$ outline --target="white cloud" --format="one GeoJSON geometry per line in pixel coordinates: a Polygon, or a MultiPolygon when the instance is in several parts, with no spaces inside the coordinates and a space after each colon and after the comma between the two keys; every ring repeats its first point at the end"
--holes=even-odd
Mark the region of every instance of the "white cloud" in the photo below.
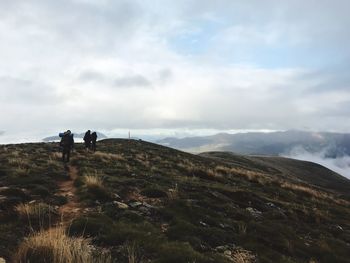
{"type": "Polygon", "coordinates": [[[344,156],[333,158],[331,158],[327,157],[327,148],[324,149],[319,152],[315,153],[311,153],[307,151],[303,148],[301,147],[297,147],[292,150],[286,157],[294,158],[295,159],[304,160],[320,164],[332,170],[345,177],[350,179],[350,156],[344,156]]]}
{"type": "MultiPolygon", "coordinates": [[[[348,43],[350,38],[346,27],[349,17],[344,10],[349,5],[343,1],[306,2],[255,1],[246,2],[228,1],[151,1],[153,5],[142,1],[107,1],[80,0],[48,1],[38,0],[30,2],[17,0],[0,2],[0,90],[1,94],[0,115],[2,121],[0,129],[11,132],[66,129],[82,129],[92,127],[105,130],[134,128],[147,129],[282,129],[310,127],[316,129],[345,131],[350,128],[350,123],[346,114],[350,95],[347,91],[347,78],[339,84],[337,71],[329,79],[322,69],[326,65],[321,63],[315,69],[292,65],[280,67],[272,67],[255,60],[257,51],[262,46],[273,48],[282,46],[286,55],[291,56],[301,48],[323,48],[331,53],[340,50],[346,59],[349,55],[341,45],[348,43]],[[200,53],[193,52],[202,45],[206,46],[200,53]],[[334,91],[332,87],[342,87],[343,91],[334,91]],[[322,95],[317,91],[322,88],[322,95]]],[[[317,54],[311,51],[307,58],[314,60],[317,54]]],[[[284,58],[275,58],[272,50],[267,56],[280,61],[284,58]]]]}

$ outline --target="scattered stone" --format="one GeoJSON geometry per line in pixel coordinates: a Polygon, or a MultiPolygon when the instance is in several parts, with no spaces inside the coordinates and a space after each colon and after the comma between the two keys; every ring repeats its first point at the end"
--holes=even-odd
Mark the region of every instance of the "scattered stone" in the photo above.
{"type": "Polygon", "coordinates": [[[139,207],[139,211],[146,215],[151,215],[151,213],[148,208],[141,206],[143,207],[139,207]]]}
{"type": "Polygon", "coordinates": [[[233,253],[229,250],[225,250],[224,253],[225,256],[231,258],[232,254],[233,253]]]}
{"type": "Polygon", "coordinates": [[[143,206],[144,206],[149,209],[155,209],[156,207],[149,204],[145,202],[143,202],[143,206]]]}
{"type": "Polygon", "coordinates": [[[262,212],[256,209],[251,207],[247,207],[246,209],[253,217],[258,218],[262,216],[262,212]]]}
{"type": "Polygon", "coordinates": [[[339,230],[343,231],[343,229],[340,225],[336,225],[335,228],[339,230]]]}
{"type": "Polygon", "coordinates": [[[214,249],[219,252],[224,252],[227,248],[229,246],[219,246],[214,249]]]}
{"type": "Polygon", "coordinates": [[[114,206],[115,205],[120,209],[127,209],[130,207],[126,204],[121,202],[115,201],[113,201],[114,206]]]}
{"type": "Polygon", "coordinates": [[[202,221],[198,222],[201,223],[199,224],[203,226],[206,227],[209,225],[202,221]]]}
{"type": "Polygon", "coordinates": [[[121,197],[116,193],[113,194],[113,199],[120,200],[121,200],[121,197]]]}
{"type": "Polygon", "coordinates": [[[226,244],[228,245],[224,245],[216,247],[215,250],[220,253],[223,253],[228,250],[231,251],[236,248],[236,245],[234,244],[226,244]]]}
{"type": "Polygon", "coordinates": [[[129,203],[129,206],[133,207],[131,208],[136,208],[142,205],[142,203],[137,201],[135,202],[133,202],[129,203]]]}
{"type": "Polygon", "coordinates": [[[169,224],[165,223],[163,224],[161,224],[161,232],[164,232],[162,233],[167,232],[168,228],[169,228],[169,224]]]}
{"type": "Polygon", "coordinates": [[[220,223],[219,226],[224,229],[230,228],[230,225],[222,223],[220,223]]]}
{"type": "Polygon", "coordinates": [[[277,208],[276,205],[270,202],[269,202],[267,203],[266,204],[266,205],[272,208],[277,208]]]}

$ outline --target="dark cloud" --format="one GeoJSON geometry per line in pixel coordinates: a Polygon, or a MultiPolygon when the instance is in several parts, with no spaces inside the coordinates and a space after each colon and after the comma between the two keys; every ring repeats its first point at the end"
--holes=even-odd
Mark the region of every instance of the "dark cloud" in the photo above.
{"type": "Polygon", "coordinates": [[[149,80],[145,77],[139,74],[131,74],[118,77],[116,77],[112,75],[111,76],[95,71],[89,70],[91,71],[85,71],[81,73],[77,81],[81,81],[85,83],[89,83],[93,82],[95,84],[102,84],[113,87],[120,88],[137,88],[150,87],[152,84],[150,80],[149,80]]]}
{"type": "Polygon", "coordinates": [[[55,88],[52,87],[44,83],[35,82],[31,80],[16,78],[7,76],[3,77],[0,77],[1,94],[0,101],[6,104],[12,103],[29,104],[55,104],[60,102],[61,100],[60,96],[57,94],[55,88]]]}
{"type": "Polygon", "coordinates": [[[151,86],[151,82],[147,79],[141,75],[132,75],[134,76],[129,76],[117,78],[114,81],[114,86],[119,87],[147,87],[151,86]]]}

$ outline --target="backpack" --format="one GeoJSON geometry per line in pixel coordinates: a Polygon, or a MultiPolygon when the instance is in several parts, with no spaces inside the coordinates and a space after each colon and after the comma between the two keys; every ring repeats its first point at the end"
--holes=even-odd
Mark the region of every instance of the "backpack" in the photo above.
{"type": "Polygon", "coordinates": [[[60,146],[66,148],[64,147],[68,147],[72,146],[72,141],[71,134],[67,133],[65,133],[62,137],[61,141],[60,142],[60,146]]]}

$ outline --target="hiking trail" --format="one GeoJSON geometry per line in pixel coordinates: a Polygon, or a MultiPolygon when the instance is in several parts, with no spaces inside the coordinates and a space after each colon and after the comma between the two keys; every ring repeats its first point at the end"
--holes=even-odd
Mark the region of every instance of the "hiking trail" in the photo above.
{"type": "Polygon", "coordinates": [[[69,165],[68,166],[68,171],[69,179],[67,180],[62,181],[58,182],[59,192],[60,196],[65,196],[67,199],[67,203],[59,207],[58,211],[61,218],[60,224],[63,225],[69,225],[75,217],[76,218],[81,212],[82,208],[77,196],[76,195],[76,188],[74,185],[74,181],[78,176],[78,170],[75,166],[69,165]]]}

